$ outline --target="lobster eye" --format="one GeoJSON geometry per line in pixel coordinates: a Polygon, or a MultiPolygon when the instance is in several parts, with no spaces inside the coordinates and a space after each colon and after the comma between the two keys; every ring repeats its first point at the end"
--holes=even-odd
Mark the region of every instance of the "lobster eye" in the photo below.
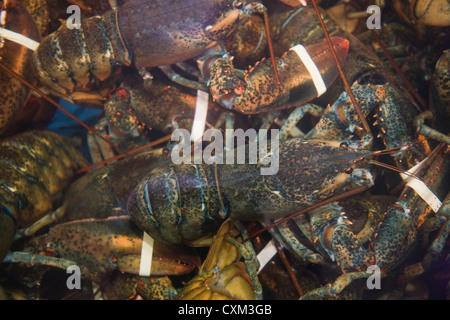
{"type": "Polygon", "coordinates": [[[344,142],[342,142],[339,147],[342,149],[345,149],[349,147],[348,143],[344,142]]]}
{"type": "Polygon", "coordinates": [[[242,9],[244,5],[242,1],[237,1],[235,2],[234,3],[234,7],[237,9],[242,9]]]}

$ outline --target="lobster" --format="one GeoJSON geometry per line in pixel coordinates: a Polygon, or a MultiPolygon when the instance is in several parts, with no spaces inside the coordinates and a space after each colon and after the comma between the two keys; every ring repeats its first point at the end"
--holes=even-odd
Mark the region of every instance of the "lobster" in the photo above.
{"type": "Polygon", "coordinates": [[[58,220],[64,222],[93,218],[102,219],[112,216],[118,216],[126,214],[123,203],[127,198],[135,186],[135,182],[144,178],[148,173],[141,168],[146,168],[149,170],[160,165],[165,159],[161,149],[154,151],[144,152],[127,158],[112,164],[98,168],[94,171],[89,172],[80,177],[71,184],[62,200],[62,204],[53,212],[43,217],[30,226],[18,231],[22,236],[31,236],[44,227],[58,220]]]}
{"type": "MultiPolygon", "coordinates": [[[[300,299],[312,299],[334,297],[338,294],[352,281],[356,279],[369,277],[371,273],[364,271],[357,271],[366,266],[375,265],[380,268],[383,275],[397,267],[408,257],[417,244],[419,235],[417,230],[423,227],[426,220],[431,218],[431,208],[412,187],[407,186],[403,191],[399,200],[388,206],[378,226],[374,228],[369,247],[367,251],[348,228],[344,222],[336,222],[327,226],[322,225],[320,238],[323,246],[333,251],[340,266],[345,271],[333,283],[311,291],[304,295],[300,299]],[[343,236],[346,231],[349,236],[343,236]]],[[[441,146],[435,150],[429,159],[429,167],[422,168],[422,179],[439,198],[445,196],[446,189],[445,182],[448,177],[448,146],[441,146]]],[[[429,266],[430,258],[441,251],[446,239],[448,226],[445,219],[442,224],[440,235],[436,238],[431,247],[437,251],[428,253],[424,259],[424,265],[429,266]]],[[[398,281],[405,281],[405,279],[413,277],[417,265],[404,268],[405,274],[398,281]]],[[[447,201],[442,207],[442,213],[437,212],[437,214],[446,217],[447,201]]]]}
{"type": "Polygon", "coordinates": [[[41,131],[29,131],[1,141],[0,163],[1,169],[0,186],[1,240],[0,256],[2,260],[11,247],[17,229],[29,226],[46,214],[51,211],[53,206],[52,202],[65,188],[73,176],[73,171],[89,164],[82,155],[74,141],[51,132],[41,131]]]}
{"type": "Polygon", "coordinates": [[[82,20],[80,28],[70,29],[64,24],[55,32],[44,38],[34,53],[33,60],[37,76],[41,84],[50,88],[56,94],[78,100],[83,94],[97,88],[96,96],[104,97],[109,93],[122,68],[133,65],[138,68],[166,65],[192,58],[200,54],[230,33],[238,22],[251,14],[261,6],[252,3],[246,4],[240,1],[222,0],[204,2],[192,1],[150,2],[146,3],[136,0],[130,0],[117,9],[110,10],[101,15],[82,20]],[[168,12],[167,7],[176,8],[168,12]],[[52,61],[56,57],[58,64],[52,61]],[[208,16],[202,13],[208,11],[208,16]]]}
{"type": "Polygon", "coordinates": [[[156,240],[175,244],[192,243],[214,233],[227,217],[238,219],[276,219],[270,215],[274,207],[280,208],[278,217],[294,212],[303,207],[353,188],[373,185],[373,178],[363,161],[351,162],[370,155],[370,152],[358,152],[337,143],[324,140],[291,139],[279,146],[279,173],[274,176],[260,176],[262,164],[235,165],[225,164],[174,165],[161,150],[146,152],[137,155],[98,169],[81,177],[71,185],[60,207],[28,228],[20,231],[24,235],[31,235],[44,226],[57,220],[66,221],[88,218],[94,214],[98,218],[105,218],[113,212],[117,215],[128,213],[134,222],[156,240]],[[250,208],[245,194],[236,194],[234,190],[246,186],[251,182],[255,186],[254,190],[260,194],[259,208],[250,208]],[[293,175],[298,176],[300,182],[303,172],[316,172],[316,181],[307,181],[310,176],[305,177],[305,183],[282,187],[293,175]],[[298,152],[306,154],[304,158],[295,160],[295,156],[298,152]],[[325,158],[317,164],[311,159],[325,158]],[[163,201],[170,194],[170,201],[163,201]],[[167,182],[174,178],[173,185],[167,182]],[[167,215],[168,208],[172,213],[167,215]],[[153,191],[148,195],[149,188],[153,191]],[[178,215],[183,211],[183,217],[178,215]],[[144,166],[148,171],[142,170],[144,166]]]}
{"type": "MultiPolygon", "coordinates": [[[[148,178],[147,182],[138,187],[133,193],[128,204],[128,209],[129,213],[136,223],[157,238],[161,236],[169,238],[177,243],[183,242],[183,237],[178,236],[179,233],[183,234],[185,228],[188,238],[197,237],[191,234],[199,233],[201,222],[199,222],[198,228],[188,228],[183,227],[183,222],[189,220],[181,216],[181,213],[186,214],[187,210],[183,210],[184,197],[182,192],[186,187],[181,186],[185,179],[178,178],[185,169],[181,166],[172,166],[168,165],[166,169],[157,171],[148,178]],[[157,194],[167,194],[161,198],[155,196],[157,194]],[[164,207],[168,205],[167,209],[159,209],[160,204],[164,207]],[[165,230],[161,228],[168,225],[173,225],[165,230]],[[159,222],[159,216],[163,219],[164,223],[159,222]],[[172,184],[167,184],[167,180],[172,180],[172,184]],[[167,217],[167,212],[173,212],[167,217]],[[157,229],[153,232],[150,232],[151,229],[157,229]],[[150,215],[145,219],[144,215],[150,215]],[[153,193],[148,191],[153,189],[153,193]],[[161,215],[164,211],[165,215],[161,215]]],[[[365,76],[357,79],[362,85],[354,84],[353,88],[361,91],[360,101],[365,101],[364,108],[367,104],[366,115],[375,107],[387,106],[384,108],[378,108],[381,114],[378,116],[380,120],[381,132],[384,136],[385,141],[388,148],[401,146],[415,139],[415,135],[412,117],[408,112],[413,112],[411,109],[401,110],[401,115],[406,115],[401,127],[395,125],[400,122],[386,112],[395,112],[394,106],[402,107],[403,105],[397,101],[405,101],[406,105],[411,107],[413,103],[406,100],[402,93],[396,91],[396,87],[381,85],[373,85],[365,87],[362,84],[363,80],[370,83],[371,78],[376,79],[384,68],[376,56],[358,51],[363,45],[351,36],[346,35],[351,41],[351,58],[346,67],[347,75],[351,81],[362,74],[365,76]],[[359,61],[371,62],[366,65],[362,65],[359,61]],[[386,100],[392,98],[393,105],[386,100]],[[347,66],[351,65],[354,69],[347,66]],[[357,63],[361,64],[355,67],[357,63]],[[406,125],[411,122],[410,126],[406,125]]],[[[213,205],[221,210],[225,208],[229,210],[231,216],[237,219],[245,219],[245,213],[257,211],[262,204],[255,205],[254,200],[248,198],[242,203],[250,203],[253,204],[242,208],[237,206],[236,217],[233,212],[234,208],[232,200],[236,194],[234,190],[240,186],[231,183],[234,188],[230,188],[230,195],[225,190],[226,186],[221,186],[220,180],[216,184],[216,189],[221,189],[219,195],[220,203],[213,205]],[[231,200],[227,203],[226,204],[226,200],[231,200]]],[[[333,136],[342,141],[344,136],[337,136],[335,132],[342,132],[345,137],[349,136],[348,131],[353,132],[360,127],[360,123],[355,119],[355,115],[345,112],[344,119],[342,119],[341,107],[343,105],[342,100],[347,99],[345,103],[350,104],[348,97],[343,97],[334,104],[340,108],[329,108],[331,115],[334,111],[335,116],[333,121],[329,127],[336,129],[333,136]],[[342,129],[341,122],[345,122],[342,129]]],[[[194,171],[194,167],[198,167],[197,171],[209,178],[210,181],[218,180],[218,176],[227,183],[242,180],[234,178],[226,179],[226,173],[219,169],[210,169],[212,165],[194,165],[189,168],[194,171]],[[204,167],[209,169],[199,169],[204,167]]],[[[294,16],[301,25],[308,24],[313,18],[305,19],[306,23],[299,19],[301,15],[311,16],[314,14],[309,8],[303,8],[289,13],[290,17],[289,23],[294,23],[294,16]]],[[[406,165],[411,167],[424,158],[423,153],[413,151],[411,157],[406,165]]],[[[319,131],[325,130],[321,136],[318,132],[321,124],[318,124],[317,130],[306,138],[325,138],[329,139],[330,135],[326,131],[328,127],[324,126],[319,131]]],[[[284,156],[290,159],[287,154],[297,154],[297,151],[286,149],[286,152],[282,151],[283,145],[280,148],[281,162],[284,156]]],[[[275,205],[281,207],[278,218],[288,213],[284,209],[290,208],[289,203],[283,206],[275,205]]],[[[387,73],[385,79],[392,79],[392,83],[397,83],[393,75],[387,73]]],[[[284,165],[280,162],[282,170],[290,170],[291,164],[284,165]]],[[[201,208],[207,209],[209,205],[202,200],[198,200],[198,204],[205,203],[201,208]]],[[[264,214],[255,215],[251,218],[258,219],[264,219],[264,214]]],[[[255,199],[270,199],[270,196],[255,196],[255,199]]],[[[286,35],[296,36],[299,33],[286,31],[286,35]]],[[[198,195],[199,199],[204,199],[205,190],[198,195]]],[[[323,123],[328,124],[329,118],[323,117],[323,123]]],[[[247,173],[243,173],[239,176],[250,177],[247,173]]],[[[295,144],[292,140],[284,146],[295,144]]],[[[217,165],[217,168],[227,167],[227,165],[217,165]]],[[[309,23],[308,28],[318,27],[309,23]]],[[[320,178],[323,182],[325,175],[320,174],[320,178]]],[[[292,212],[298,211],[300,204],[296,209],[292,208],[292,212]]],[[[404,153],[400,152],[398,157],[404,157],[404,153]]],[[[306,150],[298,154],[309,154],[306,150]]],[[[320,187],[311,190],[324,190],[320,187]]],[[[300,180],[296,177],[294,185],[300,180]]],[[[305,30],[305,33],[312,34],[309,30],[305,30]]],[[[284,37],[279,40],[287,41],[284,37]]],[[[305,196],[310,194],[306,190],[305,196]]],[[[296,187],[289,189],[295,191],[296,187]]],[[[316,185],[311,180],[311,185],[316,185]]],[[[328,96],[333,92],[327,92],[328,96]]],[[[307,139],[306,144],[311,143],[307,139]]],[[[260,184],[255,182],[256,187],[260,184]]],[[[284,28],[290,26],[285,24],[284,28]]],[[[265,178],[259,177],[262,181],[265,178]]],[[[347,140],[350,144],[354,143],[347,140]]],[[[237,199],[239,200],[240,192],[237,199]]],[[[280,19],[282,22],[286,20],[280,19]]],[[[228,168],[224,171],[228,172],[228,168]]],[[[332,91],[335,91],[334,86],[332,91]]],[[[401,162],[403,158],[398,161],[401,162]]],[[[343,169],[336,169],[339,171],[343,169]]],[[[348,110],[351,108],[343,109],[348,110]]]]}
{"type": "Polygon", "coordinates": [[[238,220],[269,220],[276,219],[337,194],[362,186],[371,186],[373,182],[372,175],[363,162],[354,161],[365,157],[371,153],[358,152],[334,142],[318,140],[290,139],[280,145],[278,162],[280,169],[276,175],[260,175],[261,164],[236,165],[232,164],[175,164],[170,163],[155,169],[146,177],[140,181],[130,195],[126,205],[129,215],[136,224],[156,239],[176,244],[187,243],[200,239],[217,228],[217,223],[229,217],[238,220]],[[243,186],[245,190],[251,186],[252,192],[238,192],[243,186]],[[296,154],[303,154],[300,159],[296,154]]]}
{"type": "MultiPolygon", "coordinates": [[[[262,214],[256,215],[254,205],[256,201],[264,197],[252,197],[244,182],[243,172],[250,172],[249,179],[252,184],[252,189],[257,191],[262,182],[252,183],[257,180],[268,181],[271,177],[259,176],[258,165],[254,166],[208,165],[186,165],[174,166],[169,163],[156,166],[150,164],[149,172],[139,171],[131,163],[140,161],[135,159],[128,161],[122,161],[107,167],[96,170],[98,174],[88,174],[84,183],[75,184],[69,195],[65,198],[66,206],[65,210],[69,221],[71,215],[77,216],[80,200],[87,195],[94,201],[89,202],[94,206],[106,204],[110,206],[105,212],[114,207],[117,214],[123,214],[129,200],[129,209],[134,210],[139,204],[139,210],[135,210],[136,220],[141,225],[148,224],[157,229],[155,236],[171,237],[178,241],[191,242],[198,234],[186,241],[191,235],[178,237],[178,230],[174,226],[178,221],[182,232],[189,228],[201,230],[203,234],[212,233],[229,214],[238,219],[257,219],[268,222],[295,211],[316,201],[315,193],[307,193],[305,197],[313,198],[313,202],[303,204],[297,208],[293,208],[293,200],[286,205],[277,199],[275,211],[272,207],[262,214]],[[118,196],[114,194],[103,203],[98,202],[94,192],[100,184],[109,192],[118,186],[125,191],[118,196]],[[109,179],[123,170],[122,176],[130,175],[132,181],[136,177],[137,182],[109,179]],[[202,216],[184,215],[195,210],[182,210],[185,203],[188,209],[196,205],[202,216]],[[211,212],[216,213],[214,227],[205,222],[213,219],[207,215],[211,212]],[[161,216],[163,212],[173,213],[173,222],[161,216]],[[146,197],[146,189],[158,187],[155,192],[146,197]],[[77,189],[82,190],[80,198],[72,197],[77,189]],[[145,211],[150,209],[157,215],[156,219],[145,211]],[[200,184],[193,189],[187,189],[193,182],[200,184]],[[199,190],[197,197],[189,197],[195,193],[190,190],[199,190]],[[161,198],[156,201],[147,202],[156,196],[161,198]],[[283,210],[274,214],[267,218],[267,214],[283,210]],[[204,198],[215,202],[205,203],[204,198]],[[236,206],[244,208],[235,212],[236,206]],[[186,224],[191,222],[195,223],[195,227],[186,224]],[[242,190],[241,194],[236,194],[237,190],[242,190]],[[166,230],[166,222],[171,227],[166,230]],[[133,196],[128,200],[130,192],[133,196]],[[226,178],[228,173],[231,180],[226,178]],[[186,199],[193,201],[187,203],[186,199]]],[[[385,218],[370,222],[365,229],[365,236],[356,235],[360,243],[355,243],[352,235],[357,231],[347,229],[348,219],[340,215],[341,209],[333,205],[321,208],[308,214],[313,231],[310,237],[317,240],[314,247],[324,257],[329,256],[334,258],[345,273],[336,280],[331,288],[327,286],[309,293],[305,298],[318,297],[322,298],[333,297],[353,279],[366,278],[369,274],[362,269],[370,262],[382,263],[383,271],[395,270],[414,245],[400,241],[393,241],[392,237],[395,233],[388,230],[400,228],[403,232],[398,236],[405,238],[408,230],[413,230],[411,239],[417,239],[416,228],[423,218],[428,218],[428,209],[422,210],[424,205],[411,190],[405,189],[405,194],[412,199],[409,209],[417,207],[414,218],[406,223],[395,223],[403,215],[398,206],[400,202],[391,208],[385,218]],[[385,249],[392,253],[385,256],[379,254],[385,249]],[[375,232],[369,228],[382,222],[375,232]],[[376,243],[380,248],[374,251],[372,247],[376,243]],[[358,268],[363,272],[351,273],[358,268]],[[378,254],[377,260],[372,259],[378,254]],[[369,246],[364,245],[369,240],[369,246]],[[379,233],[375,238],[374,232],[379,233]]],[[[356,54],[358,48],[364,48],[350,36],[347,57],[344,68],[352,84],[352,90],[362,107],[364,115],[368,115],[373,110],[377,110],[379,129],[389,148],[393,146],[403,146],[416,137],[415,129],[411,122],[417,112],[411,107],[413,103],[400,94],[401,88],[389,73],[384,73],[385,68],[370,54],[356,54]],[[408,108],[399,110],[395,108],[406,104],[408,108]],[[399,137],[398,141],[393,143],[390,139],[399,137]],[[379,105],[388,110],[379,110],[379,105]],[[389,87],[384,83],[389,80],[389,87]],[[399,116],[401,120],[394,120],[399,116]]],[[[307,134],[308,140],[296,139],[281,143],[283,163],[280,174],[286,176],[296,169],[286,160],[297,161],[296,147],[291,149],[297,142],[305,143],[305,149],[297,148],[304,151],[317,143],[317,138],[328,139],[333,138],[343,142],[341,151],[349,155],[344,157],[346,164],[338,169],[350,176],[359,162],[351,162],[372,153],[363,151],[354,152],[346,149],[347,145],[354,148],[356,140],[348,139],[349,134],[361,137],[361,122],[356,117],[347,94],[342,93],[342,86],[338,81],[336,86],[329,87],[328,92],[317,100],[318,104],[322,101],[337,101],[317,115],[322,118],[312,132],[307,134]],[[337,100],[331,100],[328,96],[335,97],[341,95],[337,100]]],[[[408,169],[424,158],[426,153],[414,151],[413,157],[408,158],[405,168],[408,169]]],[[[296,13],[291,12],[290,21],[279,19],[278,26],[282,22],[288,27],[304,13],[311,12],[308,8],[296,13]]],[[[283,186],[295,185],[287,190],[298,197],[296,187],[298,180],[292,175],[284,180],[283,186]]],[[[446,179],[446,168],[438,170],[436,164],[428,173],[429,177],[435,174],[441,175],[440,179],[446,179]]],[[[439,242],[441,247],[446,237],[447,224],[443,227],[439,242]]],[[[323,166],[316,166],[321,171],[316,178],[321,179],[327,176],[323,166]]],[[[439,186],[439,180],[432,188],[440,194],[445,188],[439,186]]],[[[317,109],[308,105],[300,107],[299,111],[317,109]]],[[[285,46],[275,45],[283,53],[291,44],[285,46]]],[[[308,191],[324,190],[324,185],[317,184],[317,188],[308,191]]],[[[447,150],[441,151],[439,157],[445,160],[447,150]]],[[[318,25],[310,23],[312,19],[306,20],[312,28],[318,25]]],[[[285,34],[296,34],[285,30],[285,34]]],[[[336,161],[335,153],[330,157],[336,161]]],[[[267,202],[274,198],[262,199],[267,202]]],[[[308,28],[303,28],[304,32],[309,32],[308,28]]],[[[280,198],[280,193],[272,193],[280,198]]],[[[399,156],[403,157],[404,152],[400,152],[399,156]]],[[[339,37],[345,37],[337,31],[339,37]]],[[[363,141],[364,146],[371,145],[363,141]]],[[[306,165],[298,168],[310,168],[306,165]]],[[[258,195],[264,194],[260,189],[258,195]]],[[[316,258],[320,258],[318,254],[314,253],[316,258]]],[[[292,124],[289,120],[284,124],[292,124]]],[[[334,193],[324,195],[327,197],[334,193]]],[[[319,153],[322,158],[324,153],[319,153]]],[[[267,69],[271,68],[267,63],[267,69]]],[[[311,253],[308,257],[314,257],[311,253]]]]}
{"type": "MultiPolygon", "coordinates": [[[[346,37],[350,39],[351,47],[349,53],[349,62],[344,67],[352,80],[357,79],[359,83],[354,82],[352,90],[355,95],[365,90],[358,99],[362,105],[364,116],[368,115],[374,107],[380,106],[377,123],[380,127],[380,137],[382,136],[387,147],[404,145],[415,139],[414,123],[414,116],[418,113],[413,109],[414,102],[393,77],[388,73],[382,75],[378,68],[383,68],[376,57],[370,55],[355,57],[356,51],[352,51],[352,44],[356,47],[362,45],[350,37],[346,37]],[[372,62],[363,66],[358,64],[359,59],[372,62]],[[380,78],[390,82],[389,78],[393,80],[387,87],[380,78]],[[397,120],[399,116],[404,118],[401,121],[397,120]],[[366,86],[360,85],[367,82],[366,86]],[[400,104],[399,101],[406,101],[400,104]],[[388,103],[389,99],[393,103],[388,103]]],[[[349,97],[345,94],[336,101],[333,107],[326,109],[318,125],[313,131],[306,135],[307,138],[325,138],[336,137],[342,139],[348,136],[348,132],[359,134],[361,124],[349,119],[355,119],[355,112],[345,105],[351,101],[342,102],[349,97]],[[338,129],[341,125],[345,128],[338,129]]],[[[427,146],[424,142],[424,147],[408,151],[406,158],[402,152],[397,154],[398,164],[407,169],[415,165],[424,157],[427,146]]],[[[393,250],[400,250],[401,254],[394,254],[390,257],[398,263],[406,255],[412,245],[400,246],[389,237],[391,233],[387,232],[383,236],[388,246],[393,250]]],[[[363,252],[359,255],[360,246],[351,241],[353,249],[349,255],[348,248],[340,246],[340,255],[357,257],[366,256],[363,252]]],[[[295,16],[303,12],[307,15],[313,11],[303,8],[291,13],[286,20],[281,19],[279,24],[283,23],[283,28],[287,28],[288,23],[295,21],[295,16]]],[[[309,21],[313,19],[302,19],[310,24],[305,28],[300,28],[296,30],[303,30],[309,37],[313,34],[310,30],[313,26],[309,21]]],[[[350,280],[352,276],[345,275],[336,282],[337,287],[350,280]]],[[[393,228],[399,227],[393,220],[386,223],[393,228]]],[[[284,34],[290,36],[297,36],[298,32],[288,32],[284,34]]],[[[391,261],[387,270],[396,267],[395,263],[391,261]]],[[[340,85],[334,87],[326,95],[331,95],[340,85]]],[[[345,243],[345,236],[340,235],[336,238],[345,243]]],[[[363,273],[353,275],[357,277],[368,277],[363,273]]],[[[445,169],[442,169],[442,176],[446,176],[445,169]]],[[[337,217],[339,217],[340,209],[336,209],[337,217]]],[[[298,43],[296,39],[289,43],[298,43]]],[[[414,228],[412,221],[409,228],[414,228]]],[[[337,230],[343,226],[336,225],[337,230]]],[[[348,265],[347,268],[351,268],[355,265],[348,265]]],[[[299,109],[307,109],[308,105],[299,109]]],[[[385,229],[389,228],[383,223],[385,229]]],[[[438,191],[443,188],[437,187],[438,191]]],[[[312,35],[313,40],[317,39],[312,35]]],[[[314,259],[310,254],[309,258],[314,259]]],[[[384,256],[378,259],[383,260],[384,256]]],[[[341,232],[336,231],[336,235],[341,232]]],[[[378,240],[380,244],[383,240],[378,240]]],[[[382,250],[378,250],[380,255],[382,250]]],[[[321,215],[317,213],[316,217],[321,215]]],[[[354,237],[350,236],[350,240],[354,237]]]]}
{"type": "MultiPolygon", "coordinates": [[[[161,81],[154,78],[148,87],[145,82],[138,73],[134,72],[125,77],[118,89],[115,90],[105,104],[105,116],[110,135],[118,139],[122,138],[126,140],[129,137],[138,137],[144,132],[144,128],[165,133],[172,129],[184,129],[191,130],[193,125],[193,119],[195,111],[197,98],[184,88],[180,86],[172,85],[167,85],[161,81]]],[[[207,122],[214,123],[223,110],[211,101],[208,101],[208,113],[207,122]]]]}

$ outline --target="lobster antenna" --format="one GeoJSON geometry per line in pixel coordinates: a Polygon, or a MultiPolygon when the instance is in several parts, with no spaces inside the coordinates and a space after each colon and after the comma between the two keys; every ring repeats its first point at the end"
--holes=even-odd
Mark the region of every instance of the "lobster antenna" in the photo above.
{"type": "Polygon", "coordinates": [[[277,252],[285,268],[285,269],[290,277],[299,297],[302,297],[304,294],[302,289],[299,283],[297,278],[294,273],[290,263],[289,262],[283,250],[280,246],[278,242],[275,238],[273,238],[277,252]]]}
{"type": "MultiPolygon", "coordinates": [[[[413,95],[417,102],[424,108],[428,110],[429,108],[426,103],[423,99],[417,92],[415,88],[413,87],[411,83],[406,77],[398,65],[392,57],[386,48],[385,44],[374,29],[370,29],[373,36],[380,46],[383,52],[389,61],[392,66],[400,76],[404,83],[408,88],[409,92],[413,95]]],[[[422,111],[418,106],[414,104],[414,107],[420,112],[422,111]]]]}
{"type": "MultiPolygon", "coordinates": [[[[75,174],[79,174],[90,170],[97,167],[123,158],[156,146],[160,144],[171,140],[171,134],[170,134],[163,137],[153,141],[147,144],[128,151],[115,156],[93,164],[86,167],[80,169],[75,172],[75,174]]],[[[162,147],[161,149],[156,149],[148,151],[148,153],[157,153],[162,151],[162,147]]],[[[193,152],[195,145],[192,145],[191,152],[193,152]]],[[[204,133],[200,139],[200,141],[203,137],[204,133]]]]}
{"type": "Polygon", "coordinates": [[[314,7],[319,21],[323,30],[331,51],[337,67],[345,88],[350,97],[356,111],[358,115],[367,134],[371,134],[371,131],[367,122],[356,100],[344,74],[340,63],[334,48],[332,44],[331,39],[324,23],[316,2],[315,0],[311,0],[314,7]]]}
{"type": "Polygon", "coordinates": [[[393,155],[398,152],[404,150],[406,150],[413,146],[427,141],[427,139],[423,137],[424,138],[415,139],[417,140],[405,144],[400,146],[389,148],[388,149],[371,151],[372,153],[372,155],[393,155]]]}
{"type": "Polygon", "coordinates": [[[303,214],[327,204],[344,199],[345,198],[349,197],[367,190],[372,187],[369,185],[365,185],[346,192],[340,195],[332,197],[328,199],[306,208],[284,218],[280,219],[265,227],[248,236],[248,238],[243,241],[249,241],[249,240],[274,227],[282,223],[292,219],[299,215],[303,214]]]}
{"type": "Polygon", "coordinates": [[[399,173],[404,174],[413,178],[418,179],[419,179],[417,176],[412,173],[405,171],[399,168],[392,165],[387,164],[374,160],[370,160],[370,164],[371,163],[380,167],[382,167],[399,173]]]}
{"type": "MultiPolygon", "coordinates": [[[[118,155],[104,160],[80,169],[75,172],[75,174],[79,174],[90,170],[97,167],[123,158],[147,149],[158,145],[164,142],[170,141],[171,139],[171,135],[168,135],[163,137],[145,145],[126,152],[124,152],[118,155]]],[[[156,149],[148,151],[150,153],[157,153],[162,151],[162,149],[156,149]]]]}
{"type": "Polygon", "coordinates": [[[270,30],[269,19],[267,9],[263,11],[264,23],[265,27],[265,31],[268,41],[268,43],[269,51],[276,80],[278,87],[279,85],[280,87],[281,83],[279,76],[275,58],[273,47],[272,38],[270,30]]]}

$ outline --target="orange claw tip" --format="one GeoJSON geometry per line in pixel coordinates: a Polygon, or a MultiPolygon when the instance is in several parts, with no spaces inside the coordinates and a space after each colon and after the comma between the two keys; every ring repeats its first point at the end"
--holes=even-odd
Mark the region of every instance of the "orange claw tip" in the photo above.
{"type": "Polygon", "coordinates": [[[333,46],[340,61],[344,60],[347,56],[349,49],[349,44],[350,44],[348,40],[340,37],[331,37],[331,41],[333,46]]]}
{"type": "MultiPolygon", "coordinates": [[[[331,52],[329,44],[326,39],[322,39],[313,42],[305,46],[306,49],[314,61],[317,63],[318,60],[323,60],[326,56],[330,57],[332,53],[331,52]]],[[[330,40],[340,61],[342,61],[346,59],[349,49],[349,40],[339,37],[331,37],[330,40]]]]}

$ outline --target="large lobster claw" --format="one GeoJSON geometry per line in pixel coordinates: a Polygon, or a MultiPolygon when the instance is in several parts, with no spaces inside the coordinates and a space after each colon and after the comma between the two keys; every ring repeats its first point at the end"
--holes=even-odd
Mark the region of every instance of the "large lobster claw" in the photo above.
{"type": "MultiPolygon", "coordinates": [[[[295,46],[276,61],[277,68],[281,84],[276,83],[272,63],[268,60],[263,60],[250,69],[245,75],[244,80],[240,79],[234,71],[230,57],[225,54],[220,56],[216,53],[210,53],[210,56],[199,59],[199,65],[205,78],[209,79],[210,89],[213,99],[224,107],[246,114],[252,114],[271,111],[301,105],[323,94],[326,90],[336,79],[338,75],[338,69],[334,61],[331,50],[326,40],[320,40],[304,47],[300,45],[295,46]]],[[[334,36],[331,40],[338,58],[342,62],[346,59],[349,47],[348,40],[334,36]]]]}

